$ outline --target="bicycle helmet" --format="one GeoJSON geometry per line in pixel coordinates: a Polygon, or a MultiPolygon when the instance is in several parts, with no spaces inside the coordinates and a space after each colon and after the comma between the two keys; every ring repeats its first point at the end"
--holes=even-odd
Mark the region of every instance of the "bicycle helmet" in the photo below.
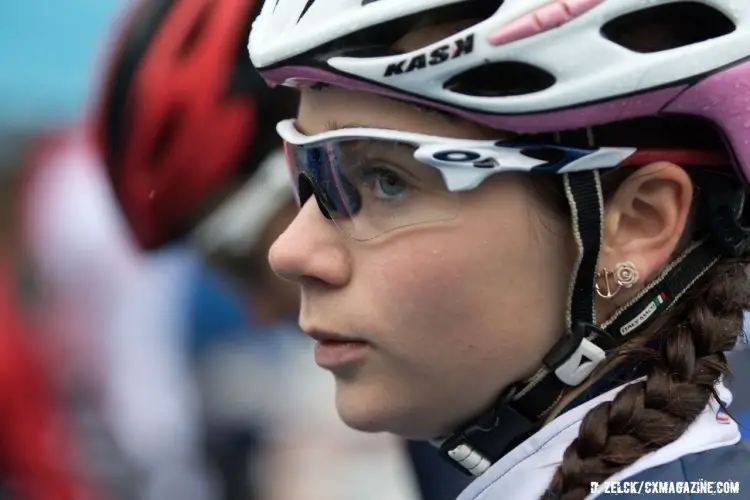
{"type": "Polygon", "coordinates": [[[282,93],[273,97],[247,57],[246,42],[251,22],[257,12],[255,0],[151,0],[140,2],[133,10],[118,37],[111,55],[99,105],[94,116],[94,134],[118,201],[137,241],[145,249],[154,249],[186,235],[210,206],[224,195],[229,186],[242,182],[253,174],[267,154],[280,146],[272,128],[277,120],[294,112],[297,97],[282,93]]]}

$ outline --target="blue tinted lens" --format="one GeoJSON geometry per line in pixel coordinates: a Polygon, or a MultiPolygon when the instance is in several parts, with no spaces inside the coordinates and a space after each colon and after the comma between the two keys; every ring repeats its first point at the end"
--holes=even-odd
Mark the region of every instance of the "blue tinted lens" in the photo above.
{"type": "MultiPolygon", "coordinates": [[[[292,178],[298,181],[300,175],[304,175],[310,182],[317,198],[332,215],[346,218],[350,218],[357,214],[361,208],[361,196],[349,180],[342,174],[340,162],[342,156],[339,147],[334,143],[329,143],[325,145],[310,147],[302,147],[286,144],[288,164],[292,174],[292,178]]],[[[299,185],[295,186],[302,204],[306,201],[299,191],[299,185]]]]}

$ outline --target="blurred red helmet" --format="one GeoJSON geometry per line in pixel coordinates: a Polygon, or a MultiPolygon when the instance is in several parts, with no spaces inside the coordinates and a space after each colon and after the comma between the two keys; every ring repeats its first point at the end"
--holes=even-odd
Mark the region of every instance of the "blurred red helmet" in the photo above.
{"type": "Polygon", "coordinates": [[[246,50],[249,31],[258,9],[255,0],[144,0],[132,12],[115,44],[94,125],[96,140],[119,203],[139,245],[145,249],[154,249],[185,235],[195,223],[196,212],[227,189],[251,175],[268,152],[279,146],[274,127],[277,121],[294,113],[297,99],[292,93],[269,89],[253,68],[246,50]]]}

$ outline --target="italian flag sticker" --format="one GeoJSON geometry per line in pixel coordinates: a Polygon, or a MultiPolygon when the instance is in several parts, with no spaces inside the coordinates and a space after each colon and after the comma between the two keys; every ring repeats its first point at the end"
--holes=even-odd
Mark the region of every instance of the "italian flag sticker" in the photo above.
{"type": "Polygon", "coordinates": [[[620,335],[627,335],[636,328],[651,317],[666,301],[666,293],[662,292],[649,303],[640,314],[639,314],[629,322],[620,328],[620,335]]]}

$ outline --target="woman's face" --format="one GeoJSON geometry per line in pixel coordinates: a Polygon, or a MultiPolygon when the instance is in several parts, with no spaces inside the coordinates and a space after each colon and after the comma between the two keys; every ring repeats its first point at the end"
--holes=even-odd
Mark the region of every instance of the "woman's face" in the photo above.
{"type": "MultiPolygon", "coordinates": [[[[305,331],[329,332],[368,343],[338,361],[325,363],[336,379],[336,404],[341,417],[351,427],[366,431],[387,431],[418,440],[442,435],[489,405],[507,385],[531,375],[564,329],[565,301],[574,249],[566,237],[566,223],[553,216],[521,175],[503,174],[489,179],[476,189],[459,195],[458,215],[448,223],[425,224],[396,230],[366,242],[352,240],[321,214],[313,197],[307,200],[293,222],[270,248],[271,267],[280,275],[301,285],[300,324],[305,331]]],[[[375,95],[332,88],[302,91],[297,127],[308,135],[324,132],[331,123],[347,123],[459,138],[483,138],[474,126],[375,95]]]]}

